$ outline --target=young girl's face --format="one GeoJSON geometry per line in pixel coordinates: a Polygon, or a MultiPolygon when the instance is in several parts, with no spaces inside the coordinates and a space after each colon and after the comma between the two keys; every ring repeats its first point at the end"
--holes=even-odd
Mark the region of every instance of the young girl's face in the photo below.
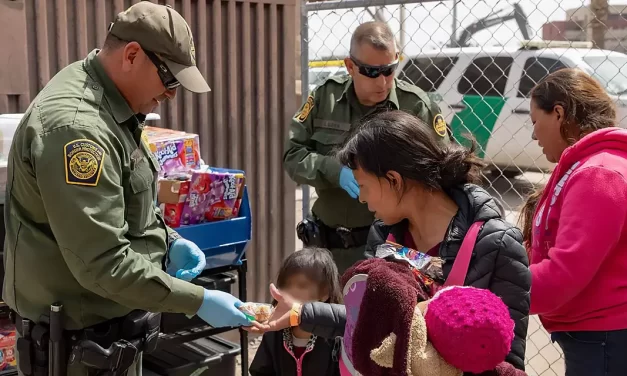
{"type": "Polygon", "coordinates": [[[304,273],[296,273],[287,278],[284,290],[288,292],[292,297],[301,302],[325,301],[329,298],[322,296],[324,292],[320,290],[319,286],[308,278],[304,273]]]}

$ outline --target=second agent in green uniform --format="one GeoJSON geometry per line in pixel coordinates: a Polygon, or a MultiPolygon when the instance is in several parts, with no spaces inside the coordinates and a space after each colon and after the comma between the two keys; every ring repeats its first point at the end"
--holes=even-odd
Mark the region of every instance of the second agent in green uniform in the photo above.
{"type": "Polygon", "coordinates": [[[316,188],[318,198],[313,207],[314,220],[317,224],[324,244],[319,244],[330,249],[341,273],[356,261],[364,258],[364,250],[369,227],[374,219],[374,214],[369,211],[367,206],[359,201],[359,189],[351,170],[341,165],[330,153],[345,140],[360,119],[379,111],[394,109],[402,110],[417,116],[430,125],[432,130],[442,142],[449,142],[449,132],[438,105],[432,102],[426,93],[416,86],[394,78],[399,58],[393,33],[387,24],[380,22],[367,22],[357,27],[351,39],[350,56],[345,62],[349,75],[331,77],[314,91],[292,120],[284,158],[284,169],[296,183],[311,185],[316,188]]]}

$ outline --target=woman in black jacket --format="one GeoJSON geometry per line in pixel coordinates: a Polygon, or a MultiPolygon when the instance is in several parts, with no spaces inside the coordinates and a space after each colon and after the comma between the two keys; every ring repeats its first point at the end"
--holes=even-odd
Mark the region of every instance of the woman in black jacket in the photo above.
{"type": "MultiPolygon", "coordinates": [[[[392,236],[396,242],[444,259],[443,273],[447,278],[467,231],[474,222],[484,222],[477,239],[465,282],[466,286],[488,289],[500,297],[508,307],[515,324],[515,338],[506,361],[519,369],[524,369],[525,342],[527,333],[531,277],[520,231],[502,218],[501,210],[493,198],[482,188],[471,183],[479,182],[482,163],[471,151],[455,144],[443,145],[420,119],[400,111],[390,111],[377,114],[365,121],[337,154],[341,163],[352,169],[360,187],[360,200],[366,202],[377,218],[371,228],[366,251],[373,255],[376,247],[392,236]]],[[[283,302],[277,308],[268,328],[274,329],[278,326],[296,324],[308,331],[324,337],[342,336],[344,331],[345,315],[344,307],[316,303],[299,305],[275,292],[283,302]]]]}

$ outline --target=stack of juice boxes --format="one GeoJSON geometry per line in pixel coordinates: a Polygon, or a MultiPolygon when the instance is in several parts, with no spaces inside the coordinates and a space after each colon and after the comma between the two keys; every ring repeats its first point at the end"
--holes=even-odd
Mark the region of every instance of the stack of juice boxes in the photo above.
{"type": "Polygon", "coordinates": [[[162,178],[172,174],[183,173],[200,167],[201,161],[200,156],[198,135],[173,130],[154,127],[144,127],[143,137],[152,153],[154,154],[161,167],[159,175],[162,178]]]}
{"type": "Polygon", "coordinates": [[[167,225],[174,228],[184,225],[190,225],[233,218],[238,216],[245,184],[245,176],[241,173],[235,173],[224,170],[203,165],[201,161],[197,135],[183,132],[151,127],[144,127],[144,133],[150,149],[156,157],[161,167],[159,183],[158,200],[167,225]]]}

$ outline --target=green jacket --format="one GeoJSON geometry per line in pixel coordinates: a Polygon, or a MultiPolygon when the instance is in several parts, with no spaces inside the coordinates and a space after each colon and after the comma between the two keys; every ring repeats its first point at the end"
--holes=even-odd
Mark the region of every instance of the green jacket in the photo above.
{"type": "Polygon", "coordinates": [[[336,159],[329,155],[332,150],[340,146],[362,118],[376,111],[399,109],[420,117],[444,142],[448,142],[449,138],[444,121],[437,104],[431,101],[427,94],[419,88],[404,81],[396,79],[387,100],[373,107],[366,108],[357,101],[350,76],[333,76],[315,90],[292,120],[284,158],[284,169],[295,182],[315,187],[318,197],[313,208],[314,214],[325,224],[332,227],[343,226],[349,228],[370,226],[374,219],[373,214],[367,210],[367,206],[352,198],[339,186],[339,175],[342,167],[336,159]]]}
{"type": "Polygon", "coordinates": [[[168,247],[169,232],[155,204],[158,164],[141,138],[143,127],[113,83],[106,75],[93,50],[85,60],[74,63],[60,71],[39,94],[27,110],[15,133],[9,157],[5,214],[6,232],[4,261],[6,269],[3,297],[7,304],[22,316],[38,322],[40,315],[49,313],[49,305],[57,301],[63,303],[67,329],[78,329],[124,315],[134,309],[195,314],[203,300],[203,288],[170,276],[161,269],[168,247]]]}

